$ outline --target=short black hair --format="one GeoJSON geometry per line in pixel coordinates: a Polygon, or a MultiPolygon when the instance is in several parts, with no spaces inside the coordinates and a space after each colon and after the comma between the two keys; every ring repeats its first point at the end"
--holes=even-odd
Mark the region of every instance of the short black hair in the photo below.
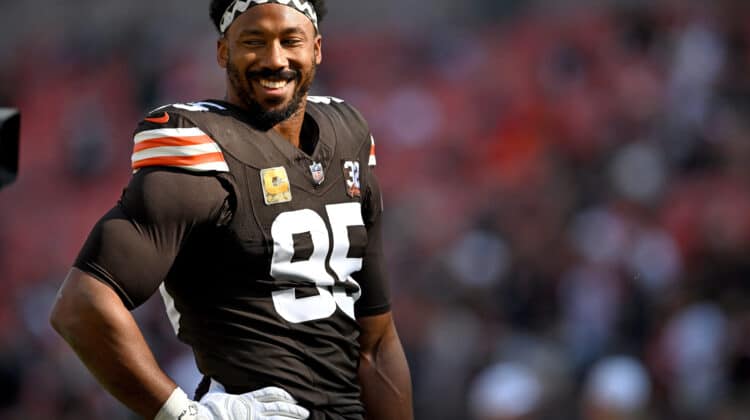
{"type": "MultiPolygon", "coordinates": [[[[209,14],[212,21],[217,30],[221,33],[220,26],[220,22],[224,13],[229,7],[232,4],[233,0],[212,0],[210,4],[209,14]]],[[[325,0],[307,0],[314,8],[317,15],[319,25],[322,21],[327,13],[327,9],[325,4],[325,0]]]]}

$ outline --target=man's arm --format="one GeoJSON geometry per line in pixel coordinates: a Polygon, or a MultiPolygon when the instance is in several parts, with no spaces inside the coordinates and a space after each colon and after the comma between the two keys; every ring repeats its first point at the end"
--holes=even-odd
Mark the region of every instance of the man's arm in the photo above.
{"type": "Polygon", "coordinates": [[[133,176],[119,203],[99,220],[90,233],[60,291],[52,309],[50,321],[105,389],[135,412],[147,419],[152,419],[177,387],[159,367],[130,311],[147,300],[165,279],[183,243],[194,227],[216,222],[221,214],[227,192],[216,178],[157,168],[144,168],[133,176]]]}
{"type": "Polygon", "coordinates": [[[405,355],[394,324],[391,312],[380,315],[360,318],[358,320],[362,330],[359,340],[360,344],[360,357],[359,378],[362,389],[362,399],[367,413],[366,418],[370,420],[413,420],[411,378],[405,355]]]}
{"type": "Polygon", "coordinates": [[[115,397],[144,418],[152,419],[176,387],[175,383],[161,370],[134,319],[117,294],[106,284],[73,267],[61,288],[53,307],[50,319],[53,326],[69,344],[102,385],[115,397]]]}

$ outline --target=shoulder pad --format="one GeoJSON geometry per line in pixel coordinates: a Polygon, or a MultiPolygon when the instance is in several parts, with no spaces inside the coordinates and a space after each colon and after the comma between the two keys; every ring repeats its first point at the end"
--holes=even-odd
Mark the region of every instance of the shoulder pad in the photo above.
{"type": "Polygon", "coordinates": [[[342,99],[330,96],[322,96],[308,95],[307,100],[310,102],[321,104],[343,103],[346,102],[342,99]]]}
{"type": "Polygon", "coordinates": [[[219,145],[207,134],[188,118],[189,112],[206,112],[210,110],[205,104],[220,107],[212,103],[171,104],[151,111],[139,124],[134,135],[134,147],[131,159],[133,172],[145,167],[156,166],[179,168],[194,172],[228,172],[229,170],[219,145]]]}
{"type": "Polygon", "coordinates": [[[328,96],[313,96],[311,95],[307,97],[308,102],[318,105],[324,105],[317,107],[320,109],[329,114],[337,114],[343,117],[348,124],[354,123],[358,126],[367,128],[367,123],[359,111],[350,104],[339,98],[328,96]]]}
{"type": "Polygon", "coordinates": [[[315,96],[309,95],[307,99],[308,101],[316,104],[333,105],[337,105],[337,110],[344,115],[351,121],[356,121],[357,124],[362,126],[368,135],[368,140],[370,144],[370,150],[368,163],[370,167],[375,167],[377,162],[375,151],[375,143],[374,138],[370,132],[369,134],[369,128],[364,118],[357,109],[347,103],[342,99],[329,96],[315,96]]]}
{"type": "Polygon", "coordinates": [[[156,109],[153,111],[159,111],[163,109],[170,108],[191,112],[202,112],[221,111],[225,111],[227,108],[219,104],[209,101],[199,101],[197,102],[182,103],[167,105],[156,109]]]}

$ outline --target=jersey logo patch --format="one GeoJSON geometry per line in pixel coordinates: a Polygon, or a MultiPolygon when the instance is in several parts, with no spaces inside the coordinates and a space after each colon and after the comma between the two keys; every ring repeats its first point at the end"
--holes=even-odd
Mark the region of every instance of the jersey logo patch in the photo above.
{"type": "Polygon", "coordinates": [[[360,165],[359,161],[344,161],[343,166],[344,174],[344,178],[346,183],[347,191],[347,195],[352,198],[357,198],[361,196],[360,173],[360,165]]]}
{"type": "Polygon", "coordinates": [[[170,118],[169,114],[166,112],[164,112],[164,115],[160,117],[155,117],[145,118],[145,121],[158,124],[165,124],[169,122],[170,118]]]}
{"type": "Polygon", "coordinates": [[[313,164],[309,166],[313,180],[317,184],[315,185],[320,185],[324,182],[325,178],[325,174],[324,172],[322,163],[317,162],[313,162],[313,164]]]}
{"type": "Polygon", "coordinates": [[[271,205],[289,202],[292,200],[291,188],[289,179],[285,167],[277,167],[260,170],[261,179],[264,196],[265,205],[271,205]]]}

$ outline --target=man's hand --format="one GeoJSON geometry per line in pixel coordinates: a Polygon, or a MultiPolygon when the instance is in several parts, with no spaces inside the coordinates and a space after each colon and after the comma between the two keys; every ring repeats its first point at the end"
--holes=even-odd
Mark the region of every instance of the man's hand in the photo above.
{"type": "Polygon", "coordinates": [[[273,387],[268,387],[248,393],[237,395],[215,392],[208,393],[198,402],[190,400],[180,388],[175,389],[171,396],[157,414],[154,420],[288,420],[303,420],[309,418],[309,411],[298,405],[291,395],[281,388],[273,387]]]}

